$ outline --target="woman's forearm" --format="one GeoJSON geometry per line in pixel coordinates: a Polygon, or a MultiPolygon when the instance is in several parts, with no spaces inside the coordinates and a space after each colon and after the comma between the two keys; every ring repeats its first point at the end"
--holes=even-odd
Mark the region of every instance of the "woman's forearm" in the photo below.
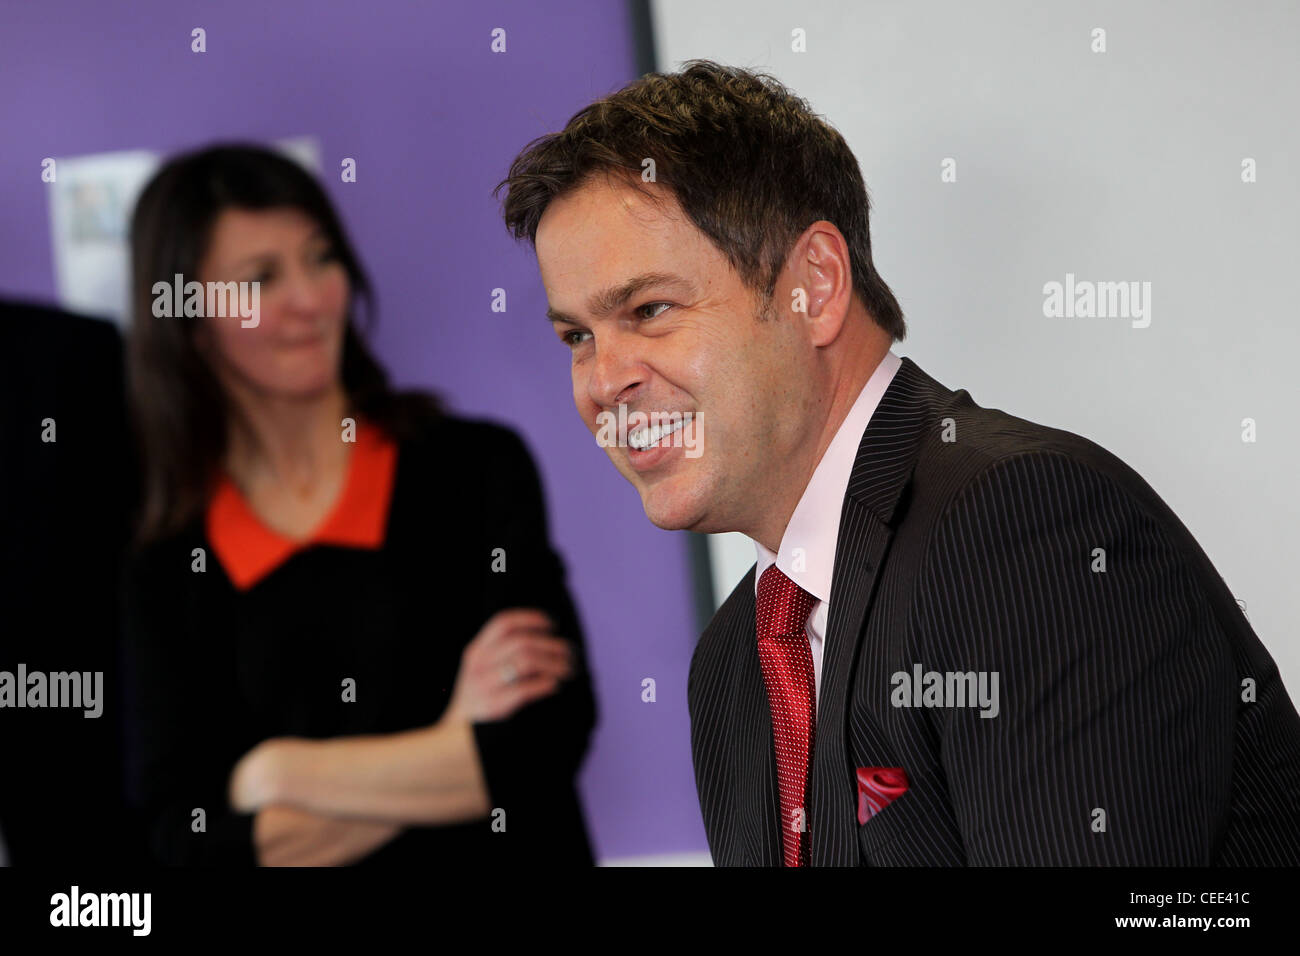
{"type": "Polygon", "coordinates": [[[259,806],[278,802],[322,814],[359,817],[413,825],[463,822],[487,816],[491,809],[471,723],[447,720],[426,728],[390,734],[340,737],[323,740],[276,739],[263,744],[270,752],[259,806]]]}

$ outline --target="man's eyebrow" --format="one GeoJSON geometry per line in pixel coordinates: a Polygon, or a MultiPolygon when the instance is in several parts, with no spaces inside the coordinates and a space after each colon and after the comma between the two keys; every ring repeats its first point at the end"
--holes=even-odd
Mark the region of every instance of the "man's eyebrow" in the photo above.
{"type": "MultiPolygon", "coordinates": [[[[651,272],[638,275],[619,285],[611,287],[593,294],[588,301],[587,311],[597,318],[606,316],[619,308],[635,295],[648,287],[662,285],[674,285],[690,288],[690,282],[682,276],[671,273],[657,272],[651,272]]],[[[552,323],[561,322],[580,325],[582,321],[548,306],[546,315],[552,323]]]]}

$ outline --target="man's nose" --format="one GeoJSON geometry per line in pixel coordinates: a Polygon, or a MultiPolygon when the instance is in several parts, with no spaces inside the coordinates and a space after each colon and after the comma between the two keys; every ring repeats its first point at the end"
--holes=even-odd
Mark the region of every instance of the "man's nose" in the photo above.
{"type": "Polygon", "coordinates": [[[636,388],[642,383],[645,373],[638,351],[638,345],[635,336],[617,330],[603,336],[596,342],[594,363],[587,385],[588,397],[602,408],[609,408],[629,400],[636,388]]]}

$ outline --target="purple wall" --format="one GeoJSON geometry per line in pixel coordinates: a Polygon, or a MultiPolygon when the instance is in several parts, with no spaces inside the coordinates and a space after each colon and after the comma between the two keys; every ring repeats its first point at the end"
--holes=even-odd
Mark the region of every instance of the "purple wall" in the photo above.
{"type": "Polygon", "coordinates": [[[124,4],[0,1],[0,130],[0,293],[53,300],[55,291],[41,158],[140,148],[169,153],[220,138],[276,139],[310,134],[318,140],[328,189],[376,283],[381,309],[376,348],[399,383],[432,385],[463,413],[509,422],[524,435],[543,472],[556,544],[566,560],[587,632],[602,719],[580,783],[599,858],[706,849],[691,769],[685,679],[696,636],[685,535],[661,532],[646,522],[636,493],[611,467],[571,405],[567,353],[547,328],[544,296],[532,250],[508,237],[490,191],[524,143],[563,124],[575,110],[635,77],[631,27],[624,4],[605,2],[523,4],[379,2],[355,3],[141,0],[124,4]],[[342,156],[357,159],[358,182],[342,185],[337,171],[342,156]],[[198,25],[207,31],[207,53],[191,54],[189,34],[198,25]],[[508,53],[490,53],[490,30],[506,29],[508,53]],[[490,311],[491,289],[507,289],[508,313],[490,311]],[[642,678],[657,680],[657,703],[640,702],[642,678]]]}

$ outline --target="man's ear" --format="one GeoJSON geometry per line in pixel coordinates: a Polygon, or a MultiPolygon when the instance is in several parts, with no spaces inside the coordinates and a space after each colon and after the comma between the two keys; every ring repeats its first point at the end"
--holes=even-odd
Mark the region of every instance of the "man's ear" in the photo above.
{"type": "Polygon", "coordinates": [[[795,245],[796,287],[792,292],[790,307],[804,313],[812,345],[819,347],[830,345],[838,338],[849,310],[853,292],[851,262],[845,240],[837,228],[829,221],[821,220],[810,225],[795,245]]]}

